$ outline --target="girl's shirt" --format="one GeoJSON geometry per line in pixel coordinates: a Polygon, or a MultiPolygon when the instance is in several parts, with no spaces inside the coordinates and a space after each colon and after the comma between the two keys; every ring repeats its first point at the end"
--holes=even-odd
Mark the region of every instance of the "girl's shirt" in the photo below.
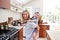
{"type": "Polygon", "coordinates": [[[30,19],[35,20],[34,23],[38,24],[38,18],[33,18],[33,17],[30,19]]]}

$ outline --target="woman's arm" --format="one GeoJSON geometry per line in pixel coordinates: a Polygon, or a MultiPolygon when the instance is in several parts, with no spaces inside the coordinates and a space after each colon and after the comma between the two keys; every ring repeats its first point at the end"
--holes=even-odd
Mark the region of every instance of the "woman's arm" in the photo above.
{"type": "Polygon", "coordinates": [[[35,22],[37,20],[27,20],[27,22],[35,22]]]}
{"type": "Polygon", "coordinates": [[[22,23],[19,25],[24,26],[25,26],[25,23],[23,21],[19,21],[22,23]]]}

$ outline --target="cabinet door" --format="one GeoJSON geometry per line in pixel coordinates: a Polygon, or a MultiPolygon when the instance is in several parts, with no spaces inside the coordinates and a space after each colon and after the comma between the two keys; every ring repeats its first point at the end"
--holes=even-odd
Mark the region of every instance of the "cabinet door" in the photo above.
{"type": "Polygon", "coordinates": [[[19,31],[19,35],[17,36],[19,36],[18,40],[23,40],[23,28],[19,31]]]}
{"type": "Polygon", "coordinates": [[[2,1],[0,0],[0,7],[1,9],[1,5],[2,1]]]}
{"type": "Polygon", "coordinates": [[[39,37],[43,37],[43,30],[39,30],[39,37]]]}
{"type": "Polygon", "coordinates": [[[0,0],[0,7],[3,8],[10,8],[10,0],[0,0]]]}
{"type": "Polygon", "coordinates": [[[46,30],[49,30],[49,25],[44,25],[40,24],[39,26],[40,28],[39,33],[39,37],[46,37],[47,35],[46,30]]]}
{"type": "Polygon", "coordinates": [[[47,34],[46,33],[47,27],[42,27],[43,33],[42,32],[44,38],[45,37],[46,37],[47,34]]]}

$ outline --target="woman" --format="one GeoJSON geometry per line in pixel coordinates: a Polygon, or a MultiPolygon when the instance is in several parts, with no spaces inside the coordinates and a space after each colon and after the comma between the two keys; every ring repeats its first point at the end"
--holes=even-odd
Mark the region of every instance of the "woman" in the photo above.
{"type": "Polygon", "coordinates": [[[22,17],[22,25],[26,27],[24,28],[25,32],[25,40],[33,40],[33,32],[37,25],[34,23],[27,20],[30,20],[30,16],[28,11],[26,9],[24,12],[23,10],[22,17]]]}

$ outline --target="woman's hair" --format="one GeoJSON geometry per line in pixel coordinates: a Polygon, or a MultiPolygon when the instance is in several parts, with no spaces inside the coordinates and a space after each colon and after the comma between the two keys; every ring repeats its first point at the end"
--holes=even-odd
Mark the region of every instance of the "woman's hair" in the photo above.
{"type": "Polygon", "coordinates": [[[41,14],[40,16],[39,12],[35,12],[36,16],[37,14],[39,21],[41,18],[41,14]]]}
{"type": "Polygon", "coordinates": [[[39,14],[39,12],[35,12],[35,14],[39,14]]]}
{"type": "Polygon", "coordinates": [[[42,16],[38,13],[40,12],[35,12],[35,13],[38,17],[38,24],[39,24],[42,18],[42,16]]]}
{"type": "Polygon", "coordinates": [[[26,10],[25,9],[22,13],[22,20],[24,20],[23,13],[26,12],[27,12],[28,16],[27,20],[30,19],[30,15],[28,11],[26,10]]]}

